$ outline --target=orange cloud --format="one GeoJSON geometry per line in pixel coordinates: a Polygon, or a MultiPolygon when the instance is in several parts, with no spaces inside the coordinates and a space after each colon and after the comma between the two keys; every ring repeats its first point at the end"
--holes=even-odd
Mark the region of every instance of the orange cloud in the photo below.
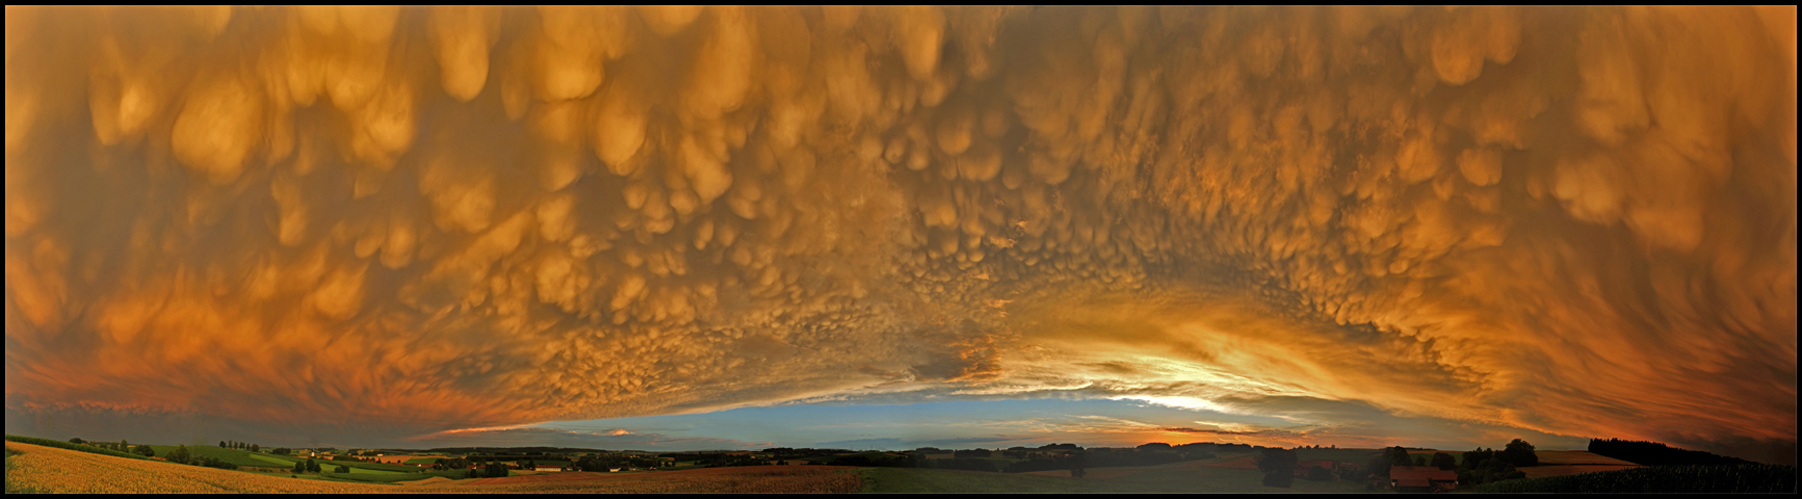
{"type": "Polygon", "coordinates": [[[973,396],[1061,391],[1311,420],[1315,416],[1251,402],[1295,396],[1363,402],[1405,415],[1499,424],[1551,433],[1698,442],[1795,439],[1795,63],[1793,7],[1403,8],[744,8],[8,7],[6,69],[6,388],[8,408],[193,412],[286,424],[333,419],[430,432],[531,422],[658,414],[936,388],[973,396]]]}

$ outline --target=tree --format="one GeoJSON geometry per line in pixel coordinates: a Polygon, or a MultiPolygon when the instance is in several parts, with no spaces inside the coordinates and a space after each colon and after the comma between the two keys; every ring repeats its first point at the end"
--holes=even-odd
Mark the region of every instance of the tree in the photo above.
{"type": "Polygon", "coordinates": [[[1296,452],[1292,450],[1273,448],[1263,449],[1261,456],[1257,461],[1259,471],[1266,473],[1262,484],[1266,486],[1288,488],[1292,486],[1298,459],[1296,452]]]}
{"type": "Polygon", "coordinates": [[[350,468],[344,465],[339,465],[334,469],[334,473],[350,473],[350,468]]]}
{"type": "Polygon", "coordinates": [[[1448,453],[1442,452],[1436,452],[1433,457],[1430,465],[1436,467],[1442,470],[1454,470],[1458,467],[1455,458],[1448,453]]]}
{"type": "Polygon", "coordinates": [[[124,439],[122,439],[120,443],[121,446],[126,446],[130,445],[127,443],[129,442],[124,439]]]}
{"type": "Polygon", "coordinates": [[[1413,466],[1414,464],[1407,451],[1404,447],[1398,446],[1385,448],[1384,456],[1391,466],[1413,466]]]}
{"type": "Polygon", "coordinates": [[[1365,468],[1370,474],[1380,478],[1388,476],[1391,465],[1390,460],[1383,456],[1373,456],[1365,463],[1365,468]]]}
{"type": "Polygon", "coordinates": [[[227,448],[228,445],[226,441],[220,441],[218,445],[221,448],[227,448]]]}
{"type": "Polygon", "coordinates": [[[1427,466],[1428,462],[1426,456],[1413,456],[1414,466],[1420,466],[1422,467],[1427,466]]]}
{"type": "Polygon", "coordinates": [[[250,452],[260,452],[260,446],[256,444],[251,444],[249,448],[250,452]]]}
{"type": "Polygon", "coordinates": [[[317,462],[312,459],[308,459],[306,462],[306,470],[310,472],[321,472],[322,470],[321,466],[317,462]]]}
{"type": "Polygon", "coordinates": [[[294,466],[293,473],[298,474],[304,473],[308,470],[304,463],[296,461],[294,466]]]}
{"type": "Polygon", "coordinates": [[[180,445],[175,449],[170,451],[166,458],[169,461],[184,464],[188,464],[192,459],[190,452],[184,445],[180,445]]]}
{"type": "Polygon", "coordinates": [[[85,440],[78,437],[74,437],[69,440],[70,443],[77,444],[86,444],[85,440]]]}
{"type": "Polygon", "coordinates": [[[1519,438],[1513,440],[1496,456],[1511,465],[1518,467],[1537,465],[1538,461],[1534,446],[1519,438]]]}
{"type": "Polygon", "coordinates": [[[1333,479],[1333,475],[1331,471],[1319,465],[1315,465],[1310,467],[1307,473],[1307,479],[1317,481],[1329,481],[1333,479]]]}

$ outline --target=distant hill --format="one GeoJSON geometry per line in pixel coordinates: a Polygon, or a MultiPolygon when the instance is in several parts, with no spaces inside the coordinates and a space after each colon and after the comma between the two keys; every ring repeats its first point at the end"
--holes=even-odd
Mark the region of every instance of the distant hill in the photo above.
{"type": "Polygon", "coordinates": [[[438,448],[428,449],[427,453],[472,454],[520,454],[528,452],[553,453],[585,453],[608,452],[619,452],[600,449],[547,447],[455,447],[451,448],[438,448]]]}
{"type": "Polygon", "coordinates": [[[1655,442],[1637,441],[1592,439],[1588,448],[1589,452],[1638,464],[1652,466],[1679,465],[1724,465],[1757,464],[1747,460],[1719,455],[1707,452],[1682,449],[1655,442]]]}

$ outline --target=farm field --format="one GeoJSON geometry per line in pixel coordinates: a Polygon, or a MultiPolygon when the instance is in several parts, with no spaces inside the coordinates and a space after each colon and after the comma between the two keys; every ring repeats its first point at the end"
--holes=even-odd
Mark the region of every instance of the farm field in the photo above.
{"type": "Polygon", "coordinates": [[[1242,456],[1225,459],[1217,458],[1213,460],[1206,460],[1195,464],[1199,466],[1245,470],[1257,470],[1257,464],[1256,457],[1250,456],[1242,456]]]}
{"type": "Polygon", "coordinates": [[[1616,471],[1635,468],[1639,466],[1599,465],[1563,465],[1545,466],[1520,467],[1516,469],[1526,474],[1526,478],[1534,478],[1570,475],[1582,473],[1610,471],[1616,471]]]}
{"type": "MultiPolygon", "coordinates": [[[[292,468],[293,461],[283,461],[278,458],[244,450],[230,449],[213,446],[186,446],[191,456],[198,457],[209,457],[243,467],[257,467],[268,468],[277,467],[292,468]]],[[[158,445],[149,445],[158,457],[167,457],[178,446],[158,445]]]]}
{"type": "MultiPolygon", "coordinates": [[[[865,479],[865,492],[888,493],[948,493],[952,492],[1029,493],[1037,492],[1070,493],[1245,492],[1363,492],[1363,483],[1297,480],[1289,490],[1262,486],[1263,475],[1255,470],[1224,468],[1190,461],[1153,466],[1086,469],[1086,478],[1069,478],[1066,470],[1059,476],[1046,476],[1049,472],[1013,474],[950,470],[903,468],[866,468],[857,470],[865,479]]],[[[1221,461],[1238,461],[1237,456],[1221,461]]]]}
{"type": "Polygon", "coordinates": [[[1638,464],[1585,451],[1551,451],[1543,450],[1535,452],[1541,466],[1550,465],[1602,465],[1635,466],[1638,464]]]}
{"type": "Polygon", "coordinates": [[[8,459],[13,468],[6,479],[10,488],[57,493],[606,493],[708,493],[712,492],[765,493],[804,493],[855,492],[861,488],[860,476],[839,467],[746,467],[638,474],[580,474],[588,476],[569,480],[555,474],[475,480],[447,480],[431,477],[432,482],[409,486],[350,482],[328,476],[300,478],[213,469],[162,462],[130,459],[34,445],[8,442],[7,448],[23,452],[8,459]]]}

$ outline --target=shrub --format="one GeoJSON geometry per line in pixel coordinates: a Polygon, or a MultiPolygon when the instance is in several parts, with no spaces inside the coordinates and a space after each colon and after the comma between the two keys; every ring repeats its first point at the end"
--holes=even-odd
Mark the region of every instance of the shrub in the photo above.
{"type": "Polygon", "coordinates": [[[1294,477],[1292,472],[1273,472],[1265,474],[1262,483],[1263,485],[1269,487],[1291,488],[1293,484],[1294,477]]]}

